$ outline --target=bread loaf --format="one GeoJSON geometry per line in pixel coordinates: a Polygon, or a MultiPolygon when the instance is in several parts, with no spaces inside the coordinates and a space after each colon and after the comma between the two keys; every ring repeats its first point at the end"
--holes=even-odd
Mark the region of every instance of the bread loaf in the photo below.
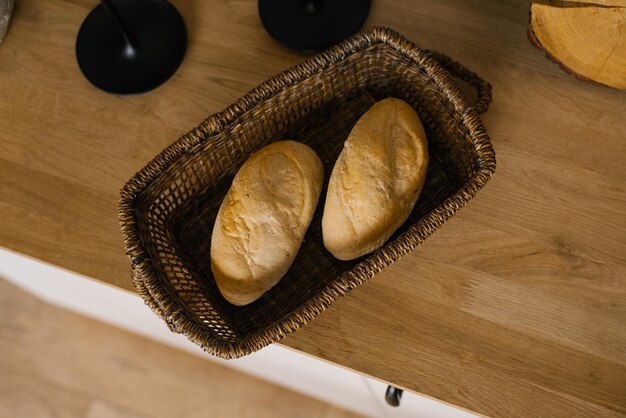
{"type": "Polygon", "coordinates": [[[251,303],[276,284],[288,270],[297,254],[318,202],[323,180],[323,166],[316,153],[306,145],[292,141],[280,141],[266,146],[253,155],[245,162],[236,175],[218,213],[213,230],[211,248],[211,267],[220,292],[230,303],[241,306],[251,303]]]}
{"type": "Polygon", "coordinates": [[[343,260],[353,259],[380,248],[400,225],[404,223],[412,210],[423,187],[428,167],[427,139],[421,122],[415,110],[403,100],[389,98],[376,103],[359,120],[353,128],[335,165],[329,183],[322,223],[324,246],[336,257],[343,260]]]}

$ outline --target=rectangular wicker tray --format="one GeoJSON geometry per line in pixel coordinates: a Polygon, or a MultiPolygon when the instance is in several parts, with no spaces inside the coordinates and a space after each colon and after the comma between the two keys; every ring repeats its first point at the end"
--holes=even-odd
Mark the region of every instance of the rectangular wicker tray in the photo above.
{"type": "Polygon", "coordinates": [[[335,301],[420,244],[469,200],[488,181],[495,169],[495,155],[478,114],[486,110],[491,98],[491,87],[472,72],[441,54],[421,49],[388,28],[371,28],[263,83],[223,111],[211,116],[162,152],[128,182],[121,193],[120,220],[136,288],[146,302],[174,331],[182,333],[209,353],[225,358],[239,357],[257,350],[300,328],[335,301]],[[244,307],[232,306],[220,295],[211,272],[210,253],[212,227],[220,205],[235,173],[248,157],[263,146],[276,140],[293,139],[310,145],[322,159],[327,182],[336,159],[353,125],[372,104],[386,97],[402,98],[414,107],[424,123],[429,141],[430,165],[425,186],[417,204],[410,216],[383,248],[371,255],[352,261],[338,261],[324,248],[321,235],[321,224],[325,187],[312,223],[294,263],[284,278],[256,302],[244,307]],[[474,106],[469,105],[452,79],[451,74],[476,88],[478,99],[474,106]]]}

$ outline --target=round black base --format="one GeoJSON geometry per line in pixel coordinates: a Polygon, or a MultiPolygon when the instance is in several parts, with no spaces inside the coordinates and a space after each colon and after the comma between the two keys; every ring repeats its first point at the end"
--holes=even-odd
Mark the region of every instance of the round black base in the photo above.
{"type": "Polygon", "coordinates": [[[288,47],[301,51],[319,51],[327,48],[337,43],[358,31],[367,19],[371,4],[371,0],[258,0],[258,7],[261,20],[266,30],[274,39],[288,47]]]}
{"type": "Polygon", "coordinates": [[[79,31],[76,44],[76,56],[81,70],[87,79],[98,88],[111,93],[120,94],[134,94],[149,91],[159,86],[173,75],[181,63],[185,54],[187,45],[187,34],[185,24],[178,10],[167,1],[159,0],[116,0],[112,3],[128,30],[131,46],[127,42],[122,30],[110,10],[100,4],[87,16],[79,31]]]}

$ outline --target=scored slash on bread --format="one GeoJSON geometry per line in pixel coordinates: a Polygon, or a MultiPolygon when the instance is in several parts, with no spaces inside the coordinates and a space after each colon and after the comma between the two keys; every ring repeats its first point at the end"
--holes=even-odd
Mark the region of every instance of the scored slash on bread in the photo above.
{"type": "Polygon", "coordinates": [[[422,124],[415,110],[401,99],[389,98],[376,103],[360,118],[352,130],[337,161],[330,177],[322,223],[324,246],[336,257],[343,260],[354,259],[380,248],[406,220],[413,209],[424,185],[429,161],[426,135],[422,124]]]}
{"type": "Polygon", "coordinates": [[[243,165],[235,176],[218,213],[213,229],[211,249],[211,266],[220,292],[232,304],[241,306],[251,303],[260,297],[281,279],[294,261],[317,205],[323,182],[323,166],[317,155],[309,146],[293,141],[279,141],[266,146],[251,156],[243,165]]]}

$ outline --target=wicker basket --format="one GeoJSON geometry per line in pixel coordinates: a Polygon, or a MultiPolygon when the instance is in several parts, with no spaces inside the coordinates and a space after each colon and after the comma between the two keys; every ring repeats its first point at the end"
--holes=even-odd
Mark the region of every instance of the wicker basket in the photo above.
{"type": "Polygon", "coordinates": [[[492,175],[495,168],[494,152],[478,114],[486,110],[491,98],[491,86],[472,72],[441,54],[421,49],[390,29],[370,28],[263,83],[223,111],[211,116],[162,152],[128,182],[121,193],[120,220],[136,288],[154,312],[164,319],[173,331],[182,333],[209,353],[225,358],[242,357],[280,339],[301,327],[334,302],[416,247],[473,197],[492,175]],[[321,235],[321,220],[325,191],[294,263],[286,275],[277,285],[252,304],[242,307],[231,305],[220,295],[211,272],[210,251],[212,227],[220,205],[235,173],[250,155],[268,143],[283,139],[295,139],[311,146],[323,160],[326,182],[353,124],[375,102],[391,96],[403,99],[415,107],[424,123],[429,141],[430,165],[425,186],[417,204],[409,218],[383,248],[371,255],[352,261],[338,261],[324,248],[321,235]],[[477,103],[469,105],[453,81],[451,74],[477,89],[477,103]]]}

